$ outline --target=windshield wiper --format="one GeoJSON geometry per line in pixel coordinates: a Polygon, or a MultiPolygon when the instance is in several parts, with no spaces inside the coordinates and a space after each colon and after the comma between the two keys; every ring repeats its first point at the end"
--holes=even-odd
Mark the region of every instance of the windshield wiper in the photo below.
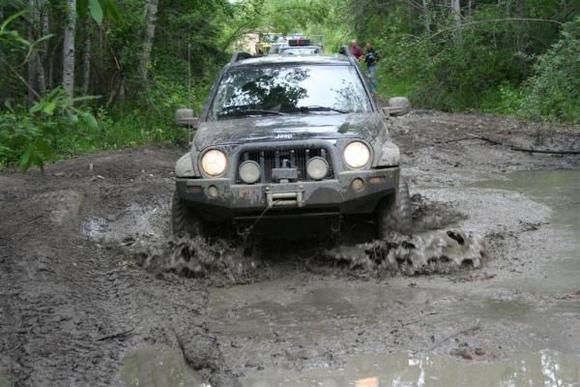
{"type": "Polygon", "coordinates": [[[311,105],[313,106],[304,106],[296,108],[302,112],[307,112],[326,111],[331,111],[341,113],[343,114],[348,113],[347,111],[331,107],[315,105],[311,105]]]}
{"type": "Polygon", "coordinates": [[[242,108],[233,106],[225,108],[222,112],[216,114],[221,117],[230,116],[236,116],[257,115],[286,115],[281,111],[260,109],[242,108]]]}

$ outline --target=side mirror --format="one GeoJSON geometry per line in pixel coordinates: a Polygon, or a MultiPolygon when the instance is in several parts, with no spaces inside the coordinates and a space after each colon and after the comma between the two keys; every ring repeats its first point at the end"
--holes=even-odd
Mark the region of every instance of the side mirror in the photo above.
{"type": "Polygon", "coordinates": [[[193,110],[186,108],[182,108],[175,111],[175,120],[177,125],[187,127],[197,128],[198,118],[193,116],[193,110]]]}
{"type": "Polygon", "coordinates": [[[408,98],[404,97],[393,97],[388,99],[388,105],[382,108],[383,113],[386,117],[393,116],[401,116],[406,114],[410,112],[411,108],[410,102],[409,102],[408,98]]]}

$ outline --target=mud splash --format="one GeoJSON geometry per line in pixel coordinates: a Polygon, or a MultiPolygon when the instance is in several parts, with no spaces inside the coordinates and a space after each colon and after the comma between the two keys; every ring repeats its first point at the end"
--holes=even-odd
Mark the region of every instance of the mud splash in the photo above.
{"type": "Polygon", "coordinates": [[[82,234],[91,241],[109,243],[132,238],[136,235],[141,235],[150,237],[155,236],[162,236],[167,228],[167,219],[169,219],[169,206],[165,203],[158,203],[155,205],[149,205],[143,206],[136,203],[132,203],[122,211],[102,217],[91,215],[82,223],[82,234]]]}
{"type": "Polygon", "coordinates": [[[411,236],[393,233],[388,241],[377,241],[350,246],[341,246],[325,251],[324,256],[347,264],[353,269],[360,269],[364,271],[380,275],[398,273],[405,275],[414,275],[440,273],[447,273],[467,268],[480,268],[489,255],[486,241],[482,236],[461,230],[447,230],[420,234],[411,236]]]}
{"type": "Polygon", "coordinates": [[[253,274],[262,264],[259,258],[254,257],[251,244],[237,244],[227,240],[208,241],[201,237],[189,238],[171,238],[164,239],[143,237],[138,239],[134,238],[127,238],[120,245],[122,254],[129,257],[129,261],[134,263],[150,272],[157,274],[168,272],[191,278],[211,280],[209,285],[240,284],[246,283],[253,278],[253,274]]]}
{"type": "Polygon", "coordinates": [[[120,248],[120,253],[133,263],[155,274],[170,272],[187,277],[202,279],[209,285],[234,285],[258,281],[278,272],[284,272],[290,265],[331,274],[344,274],[362,277],[372,277],[398,274],[409,275],[447,273],[465,269],[481,267],[488,255],[487,242],[479,235],[459,229],[439,230],[465,219],[465,215],[454,209],[453,204],[434,201],[416,193],[412,198],[414,235],[410,236],[394,233],[385,241],[376,240],[368,243],[346,242],[338,245],[317,241],[305,241],[297,245],[264,239],[243,241],[230,239],[217,239],[209,241],[201,237],[176,239],[169,235],[161,216],[169,217],[167,208],[162,205],[138,208],[133,204],[117,216],[106,218],[89,217],[83,224],[83,234],[90,239],[120,248]]]}
{"type": "Polygon", "coordinates": [[[344,275],[364,278],[381,277],[400,274],[410,276],[452,272],[480,268],[488,257],[486,240],[479,235],[461,230],[449,230],[424,233],[411,236],[394,233],[388,241],[376,241],[354,245],[340,245],[325,250],[322,245],[304,246],[300,249],[281,248],[266,241],[252,243],[218,239],[212,242],[199,237],[162,240],[150,238],[127,238],[120,245],[123,255],[140,267],[155,274],[170,273],[201,280],[207,285],[222,286],[251,283],[292,271],[322,271],[327,275],[344,275]]]}
{"type": "Polygon", "coordinates": [[[417,233],[426,231],[442,229],[451,225],[455,224],[468,218],[466,214],[455,209],[451,203],[445,202],[434,201],[421,194],[415,194],[411,197],[411,201],[413,208],[412,218],[413,228],[413,232],[417,233]]]}

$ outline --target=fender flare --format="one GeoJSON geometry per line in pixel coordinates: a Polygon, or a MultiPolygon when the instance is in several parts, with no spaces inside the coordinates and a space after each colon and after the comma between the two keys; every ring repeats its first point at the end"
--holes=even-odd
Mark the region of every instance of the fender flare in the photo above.
{"type": "Polygon", "coordinates": [[[391,141],[387,140],[382,144],[380,152],[380,157],[378,158],[377,167],[392,167],[400,165],[400,152],[399,148],[396,144],[391,141]]]}
{"type": "Polygon", "coordinates": [[[191,156],[191,152],[188,152],[181,157],[176,163],[175,168],[175,173],[176,177],[195,177],[196,175],[194,170],[191,156]]]}

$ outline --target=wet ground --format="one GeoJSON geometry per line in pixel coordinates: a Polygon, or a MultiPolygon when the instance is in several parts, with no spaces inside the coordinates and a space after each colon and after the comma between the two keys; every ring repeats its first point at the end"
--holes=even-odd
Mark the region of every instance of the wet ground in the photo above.
{"type": "Polygon", "coordinates": [[[472,385],[580,385],[580,156],[522,153],[472,136],[483,136],[519,147],[558,150],[580,150],[580,128],[527,123],[484,115],[416,112],[393,122],[392,135],[401,146],[406,175],[410,183],[414,210],[414,234],[363,245],[228,245],[168,239],[168,211],[172,188],[172,168],[180,149],[150,148],[80,157],[48,167],[44,175],[4,173],[0,178],[0,385],[122,385],[137,386],[196,385],[291,386],[465,385],[465,379],[472,385]]]}

